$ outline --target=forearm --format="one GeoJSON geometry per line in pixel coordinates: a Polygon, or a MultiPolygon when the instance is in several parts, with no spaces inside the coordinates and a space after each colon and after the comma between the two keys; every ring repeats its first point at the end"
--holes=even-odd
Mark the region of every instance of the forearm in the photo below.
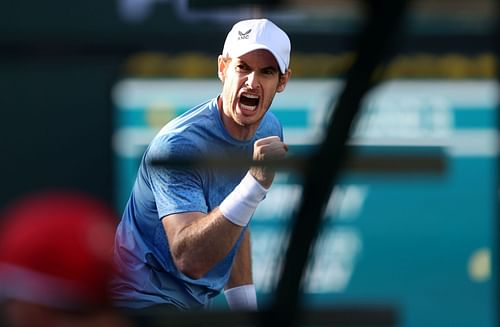
{"type": "Polygon", "coordinates": [[[234,260],[233,263],[229,279],[224,288],[227,289],[249,284],[253,284],[252,271],[251,251],[250,232],[248,228],[246,231],[234,260]]]}
{"type": "Polygon", "coordinates": [[[224,293],[229,307],[233,310],[257,310],[257,303],[256,290],[253,281],[252,275],[251,252],[250,235],[248,229],[238,251],[232,266],[230,277],[225,287],[225,291],[224,293]]]}
{"type": "Polygon", "coordinates": [[[190,276],[197,278],[202,276],[227,255],[240,236],[243,228],[247,226],[257,206],[265,197],[267,191],[252,175],[247,174],[237,186],[222,202],[219,207],[214,209],[208,215],[198,212],[183,213],[165,217],[163,221],[172,254],[178,268],[190,276]]]}
{"type": "Polygon", "coordinates": [[[227,255],[233,247],[241,234],[243,227],[233,224],[224,217],[218,208],[206,215],[201,213],[185,213],[178,215],[172,215],[163,219],[163,223],[169,240],[170,250],[176,264],[179,269],[192,278],[200,278],[227,255]],[[176,227],[182,224],[181,228],[176,227]]]}

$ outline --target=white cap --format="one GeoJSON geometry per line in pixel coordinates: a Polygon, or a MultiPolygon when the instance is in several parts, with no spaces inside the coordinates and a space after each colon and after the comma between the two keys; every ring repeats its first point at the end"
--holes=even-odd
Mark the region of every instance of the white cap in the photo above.
{"type": "Polygon", "coordinates": [[[239,57],[245,54],[258,49],[265,49],[272,53],[277,61],[281,72],[285,73],[289,65],[291,45],[290,40],[286,33],[273,23],[267,19],[251,19],[237,22],[228,34],[224,46],[222,54],[232,57],[239,57]]]}

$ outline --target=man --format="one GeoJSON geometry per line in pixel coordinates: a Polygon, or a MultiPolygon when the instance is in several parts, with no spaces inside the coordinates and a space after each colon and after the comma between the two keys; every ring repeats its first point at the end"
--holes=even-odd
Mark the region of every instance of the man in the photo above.
{"type": "Polygon", "coordinates": [[[233,158],[237,156],[257,160],[284,158],[288,147],[283,141],[282,126],[273,114],[268,112],[275,94],[284,90],[291,74],[289,67],[290,41],[286,33],[268,19],[253,19],[236,23],[227,36],[222,53],[218,59],[218,76],[222,83],[222,92],[218,97],[199,105],[167,124],[153,140],[143,156],[136,181],[122,219],[117,229],[114,255],[121,273],[113,285],[117,305],[129,308],[144,308],[159,305],[182,309],[207,308],[210,304],[210,300],[225,288],[225,295],[230,308],[257,310],[256,294],[252,279],[250,237],[248,226],[251,216],[271,185],[275,172],[262,166],[226,171],[192,167],[183,169],[153,165],[151,161],[155,159],[173,159],[212,156],[233,158]]]}

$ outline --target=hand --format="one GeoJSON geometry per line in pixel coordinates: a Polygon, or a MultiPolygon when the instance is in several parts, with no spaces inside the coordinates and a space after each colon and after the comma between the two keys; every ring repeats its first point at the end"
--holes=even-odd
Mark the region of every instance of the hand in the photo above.
{"type": "MultiPolygon", "coordinates": [[[[276,160],[284,158],[288,150],[288,146],[280,140],[279,136],[272,136],[264,138],[258,140],[254,143],[253,160],[276,160]]],[[[273,181],[275,173],[275,170],[271,168],[262,166],[254,166],[250,168],[250,172],[254,177],[263,187],[268,188],[270,187],[273,181]]]]}

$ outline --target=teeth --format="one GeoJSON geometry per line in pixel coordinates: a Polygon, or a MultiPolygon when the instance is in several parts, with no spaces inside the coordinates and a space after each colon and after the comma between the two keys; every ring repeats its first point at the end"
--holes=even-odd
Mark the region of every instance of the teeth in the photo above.
{"type": "Polygon", "coordinates": [[[254,110],[258,107],[256,106],[248,106],[240,103],[240,107],[245,110],[253,111],[254,110]]]}
{"type": "MultiPolygon", "coordinates": [[[[241,109],[249,111],[254,111],[256,110],[258,106],[256,105],[245,104],[244,101],[239,104],[241,109]]],[[[260,98],[257,94],[248,93],[245,92],[241,94],[242,99],[243,97],[247,99],[257,100],[257,103],[260,98]]]]}

